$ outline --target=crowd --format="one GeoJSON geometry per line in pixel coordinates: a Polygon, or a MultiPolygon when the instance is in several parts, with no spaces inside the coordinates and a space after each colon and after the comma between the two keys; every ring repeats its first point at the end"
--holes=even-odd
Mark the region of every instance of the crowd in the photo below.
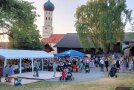
{"type": "MultiPolygon", "coordinates": [[[[134,71],[134,57],[130,57],[128,58],[123,56],[119,54],[114,54],[107,56],[107,57],[103,55],[98,55],[90,57],[90,58],[86,56],[84,57],[78,58],[80,57],[66,57],[54,58],[50,60],[46,59],[44,60],[43,65],[43,70],[52,71],[54,72],[53,77],[55,77],[56,71],[61,72],[62,75],[61,78],[62,79],[64,80],[67,76],[72,76],[72,72],[85,73],[90,72],[91,68],[100,67],[100,71],[102,72],[106,71],[108,72],[111,67],[115,67],[117,68],[117,72],[134,71]]],[[[16,62],[11,65],[10,63],[3,68],[3,76],[7,78],[6,79],[5,80],[10,82],[10,78],[8,78],[10,76],[17,72],[19,72],[19,67],[20,67],[18,63],[20,62],[16,62]]],[[[42,62],[39,60],[35,60],[34,63],[34,72],[33,76],[35,77],[39,77],[39,75],[38,71],[42,69],[42,62]]],[[[31,64],[31,62],[26,60],[25,59],[22,63],[22,70],[25,71],[32,71],[31,64]]]]}
{"type": "MultiPolygon", "coordinates": [[[[86,57],[80,58],[58,58],[53,61],[48,62],[53,64],[51,65],[55,68],[53,68],[54,72],[57,71],[62,71],[64,74],[64,72],[68,73],[68,70],[65,69],[69,69],[69,71],[74,72],[80,72],[78,73],[85,72],[90,72],[90,70],[91,68],[100,67],[100,71],[104,72],[105,71],[109,72],[112,67],[116,68],[117,72],[117,73],[122,72],[130,71],[130,72],[134,71],[134,57],[125,57],[119,54],[111,54],[113,55],[105,56],[104,55],[98,56],[94,56],[90,58],[86,57]],[[53,63],[54,61],[54,65],[53,63]],[[67,71],[64,71],[65,70],[67,71]]],[[[48,64],[48,68],[50,68],[49,66],[48,64]]],[[[63,77],[65,76],[67,75],[63,75],[63,77]]]]}

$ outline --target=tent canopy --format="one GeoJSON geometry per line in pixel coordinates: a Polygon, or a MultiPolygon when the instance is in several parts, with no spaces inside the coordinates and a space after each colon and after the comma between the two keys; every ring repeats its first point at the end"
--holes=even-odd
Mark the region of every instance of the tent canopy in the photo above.
{"type": "Polygon", "coordinates": [[[74,50],[70,50],[60,53],[56,54],[55,56],[59,57],[64,56],[77,57],[81,57],[85,55],[84,53],[74,50]]]}
{"type": "Polygon", "coordinates": [[[40,51],[30,50],[20,50],[6,49],[0,49],[0,58],[3,59],[27,59],[40,58],[52,58],[55,56],[44,51],[40,51]]]}

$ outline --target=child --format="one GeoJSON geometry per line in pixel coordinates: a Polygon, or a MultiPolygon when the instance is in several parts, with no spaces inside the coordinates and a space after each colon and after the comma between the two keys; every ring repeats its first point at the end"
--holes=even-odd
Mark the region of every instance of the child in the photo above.
{"type": "Polygon", "coordinates": [[[14,85],[15,86],[22,86],[22,82],[21,84],[22,79],[20,79],[17,75],[17,78],[15,78],[14,85]]]}
{"type": "Polygon", "coordinates": [[[62,73],[61,80],[65,80],[66,76],[66,70],[67,69],[63,68],[62,73]]]}

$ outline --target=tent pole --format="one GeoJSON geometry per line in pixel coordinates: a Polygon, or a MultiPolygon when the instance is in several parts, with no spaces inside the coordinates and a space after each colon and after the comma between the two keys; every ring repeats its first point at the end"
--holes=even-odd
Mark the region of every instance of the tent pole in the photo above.
{"type": "Polygon", "coordinates": [[[21,68],[22,70],[22,64],[21,66],[22,62],[22,59],[18,59],[20,60],[20,75],[22,72],[21,68]]]}
{"type": "Polygon", "coordinates": [[[42,72],[43,70],[43,58],[41,59],[42,61],[42,72]]]}
{"type": "Polygon", "coordinates": [[[7,59],[5,57],[4,64],[4,68],[7,64],[7,59]]]}
{"type": "Polygon", "coordinates": [[[32,57],[32,73],[34,70],[33,59],[32,57]]]}

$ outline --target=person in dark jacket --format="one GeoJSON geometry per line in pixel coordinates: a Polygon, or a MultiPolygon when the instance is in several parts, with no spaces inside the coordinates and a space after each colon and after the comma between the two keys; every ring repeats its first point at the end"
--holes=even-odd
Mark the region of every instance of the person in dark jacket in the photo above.
{"type": "Polygon", "coordinates": [[[105,67],[107,72],[108,72],[109,62],[107,58],[105,60],[105,67]]]}
{"type": "Polygon", "coordinates": [[[117,71],[119,74],[120,65],[120,61],[121,60],[117,59],[116,64],[117,71]]]}

